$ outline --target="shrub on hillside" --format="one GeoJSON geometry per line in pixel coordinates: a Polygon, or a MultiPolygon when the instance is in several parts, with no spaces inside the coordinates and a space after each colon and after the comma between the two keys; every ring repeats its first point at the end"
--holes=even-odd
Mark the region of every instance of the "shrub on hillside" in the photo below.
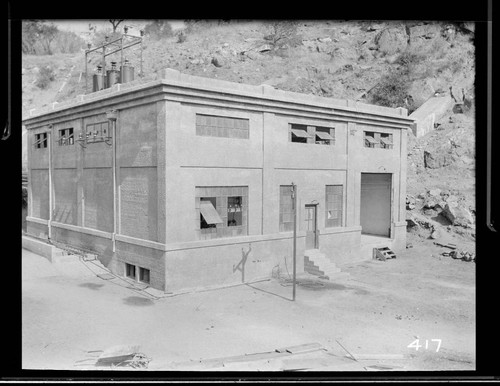
{"type": "Polygon", "coordinates": [[[36,86],[40,88],[41,89],[46,89],[51,82],[55,79],[55,75],[54,72],[51,67],[47,66],[43,66],[40,70],[38,74],[36,82],[36,86]]]}
{"type": "Polygon", "coordinates": [[[95,31],[92,38],[92,44],[94,47],[102,45],[106,40],[109,42],[122,36],[120,35],[123,35],[119,32],[113,32],[110,27],[105,29],[97,31],[95,31]]]}
{"type": "Polygon", "coordinates": [[[177,43],[182,43],[186,41],[187,39],[187,38],[186,34],[182,31],[181,31],[175,35],[177,35],[177,43]]]}
{"type": "Polygon", "coordinates": [[[22,52],[26,54],[32,54],[37,55],[44,54],[53,55],[53,43],[60,32],[56,26],[51,23],[47,23],[41,20],[28,20],[22,22],[22,52]]]}
{"type": "Polygon", "coordinates": [[[144,31],[145,35],[149,37],[154,40],[158,40],[164,38],[173,36],[173,32],[171,27],[169,23],[165,20],[153,20],[145,26],[144,31]]]}
{"type": "Polygon", "coordinates": [[[408,91],[411,82],[407,74],[400,70],[398,71],[393,71],[383,77],[379,84],[370,91],[370,98],[372,103],[383,106],[392,107],[408,107],[408,91]]]}
{"type": "Polygon", "coordinates": [[[288,47],[295,47],[301,44],[302,40],[298,33],[298,22],[294,21],[278,21],[272,23],[270,27],[271,29],[271,33],[263,38],[269,41],[273,46],[275,50],[288,47]]]}
{"type": "Polygon", "coordinates": [[[80,52],[81,48],[85,48],[85,41],[75,33],[71,31],[59,31],[55,39],[54,44],[54,51],[61,53],[75,53],[80,52]]]}

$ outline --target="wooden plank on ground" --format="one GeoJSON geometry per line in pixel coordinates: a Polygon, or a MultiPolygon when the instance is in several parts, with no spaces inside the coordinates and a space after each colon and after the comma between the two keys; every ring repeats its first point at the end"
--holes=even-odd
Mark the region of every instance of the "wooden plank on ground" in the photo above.
{"type": "Polygon", "coordinates": [[[307,343],[309,344],[304,344],[295,346],[291,346],[277,349],[275,351],[280,353],[284,352],[288,352],[293,354],[318,350],[323,349],[322,345],[318,343],[307,343]]]}
{"type": "Polygon", "coordinates": [[[352,355],[358,360],[391,360],[406,359],[404,355],[398,354],[376,354],[378,353],[372,354],[359,354],[353,353],[352,355]]]}

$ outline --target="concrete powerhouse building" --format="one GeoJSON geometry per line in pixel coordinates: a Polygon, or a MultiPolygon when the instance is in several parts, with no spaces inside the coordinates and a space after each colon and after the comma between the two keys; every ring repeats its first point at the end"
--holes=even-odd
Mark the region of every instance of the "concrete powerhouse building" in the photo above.
{"type": "Polygon", "coordinates": [[[28,131],[29,207],[26,232],[32,236],[96,252],[101,262],[114,273],[147,283],[153,288],[173,292],[185,289],[226,285],[270,277],[273,270],[292,271],[293,225],[291,183],[297,184],[297,271],[302,272],[314,263],[318,268],[373,258],[373,247],[388,247],[396,252],[406,247],[405,212],[407,133],[411,123],[404,108],[395,109],[277,90],[269,86],[253,86],[186,75],[166,68],[151,82],[119,84],[40,111],[34,111],[23,121],[28,131]]]}

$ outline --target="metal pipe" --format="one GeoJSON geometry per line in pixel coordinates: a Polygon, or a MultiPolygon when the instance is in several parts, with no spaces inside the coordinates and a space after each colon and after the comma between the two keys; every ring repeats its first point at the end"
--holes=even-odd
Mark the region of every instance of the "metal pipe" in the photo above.
{"type": "Polygon", "coordinates": [[[87,64],[88,58],[87,51],[85,54],[85,94],[89,93],[88,92],[88,82],[87,80],[88,76],[87,72],[88,72],[87,64]]]}
{"type": "Polygon", "coordinates": [[[292,300],[295,301],[296,295],[296,239],[297,235],[296,234],[297,228],[296,224],[297,216],[297,198],[296,185],[292,182],[292,194],[293,216],[293,270],[293,293],[292,300]]]}
{"type": "Polygon", "coordinates": [[[49,130],[47,133],[48,149],[49,157],[48,155],[49,168],[48,172],[49,186],[49,209],[48,230],[48,239],[50,240],[52,237],[52,232],[51,225],[53,214],[53,191],[52,160],[52,128],[53,127],[49,126],[49,130]]]}
{"type": "Polygon", "coordinates": [[[116,169],[117,165],[116,158],[117,151],[116,150],[116,127],[117,111],[113,110],[107,113],[108,122],[112,123],[111,124],[112,134],[112,168],[113,190],[113,222],[112,245],[112,251],[115,252],[116,250],[116,244],[117,222],[117,174],[116,169]]]}
{"type": "Polygon", "coordinates": [[[121,72],[123,68],[123,37],[122,35],[121,42],[121,51],[120,68],[120,72],[119,83],[122,83],[122,76],[121,72]]]}
{"type": "Polygon", "coordinates": [[[117,187],[116,174],[116,121],[114,120],[112,121],[113,143],[112,149],[113,177],[113,234],[113,252],[117,251],[116,250],[116,241],[117,219],[117,214],[116,193],[117,187]]]}
{"type": "Polygon", "coordinates": [[[103,89],[106,88],[106,74],[105,57],[106,57],[105,52],[105,46],[103,46],[102,62],[102,66],[103,82],[103,89]]]}
{"type": "Polygon", "coordinates": [[[143,42],[141,38],[140,42],[141,46],[140,44],[140,77],[143,77],[143,42]]]}

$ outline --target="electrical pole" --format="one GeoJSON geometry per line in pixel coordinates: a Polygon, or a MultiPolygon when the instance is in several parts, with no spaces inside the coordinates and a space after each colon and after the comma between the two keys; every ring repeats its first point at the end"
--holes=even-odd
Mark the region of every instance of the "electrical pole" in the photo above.
{"type": "Polygon", "coordinates": [[[296,189],[296,185],[292,182],[291,189],[292,198],[293,214],[293,296],[292,300],[295,301],[296,295],[296,232],[297,228],[296,223],[297,207],[296,203],[297,199],[296,189]]]}

